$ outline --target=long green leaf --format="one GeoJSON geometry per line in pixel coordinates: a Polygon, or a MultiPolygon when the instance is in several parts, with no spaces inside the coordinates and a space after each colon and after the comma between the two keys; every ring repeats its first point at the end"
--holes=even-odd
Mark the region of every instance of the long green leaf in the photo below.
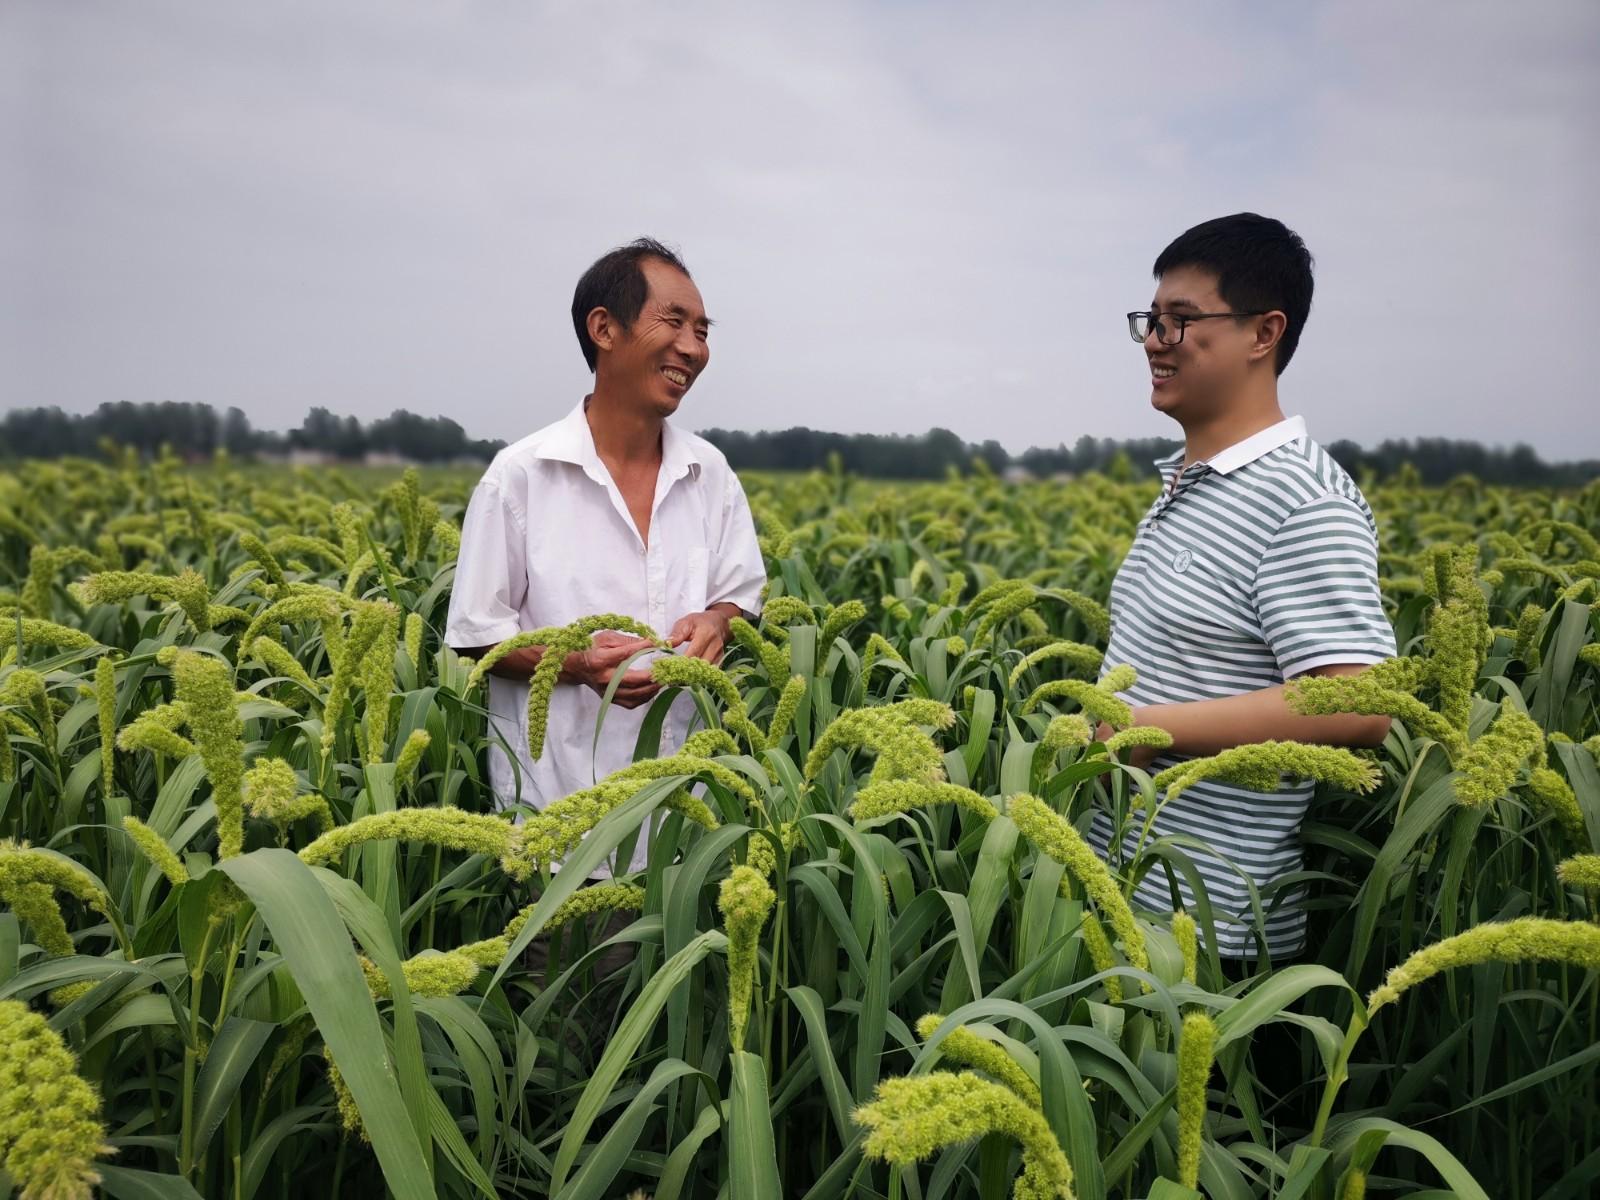
{"type": "Polygon", "coordinates": [[[199,1159],[236,1096],[248,1072],[276,1028],[273,1024],[233,1015],[226,1018],[211,1043],[196,1086],[194,1146],[194,1155],[199,1159]]]}
{"type": "Polygon", "coordinates": [[[761,1057],[744,1051],[735,1051],[731,1056],[732,1079],[729,1106],[729,1200],[764,1200],[781,1195],[765,1067],[761,1057]]]}
{"type": "Polygon", "coordinates": [[[646,985],[619,1025],[583,1091],[568,1121],[552,1166],[551,1190],[558,1193],[566,1182],[590,1128],[610,1097],[625,1068],[659,1016],[669,996],[707,954],[725,948],[726,938],[720,931],[710,930],[701,934],[665,963],[646,985]]]}
{"type": "Polygon", "coordinates": [[[310,868],[287,850],[267,849],[225,860],[219,865],[255,905],[280,950],[355,1101],[389,1187],[400,1200],[426,1200],[434,1195],[426,1147],[420,1144],[401,1097],[379,1018],[356,958],[348,930],[310,868]]]}

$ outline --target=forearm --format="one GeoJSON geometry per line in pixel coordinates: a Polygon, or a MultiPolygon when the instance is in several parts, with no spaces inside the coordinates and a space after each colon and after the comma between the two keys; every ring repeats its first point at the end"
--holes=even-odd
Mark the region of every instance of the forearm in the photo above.
{"type": "Polygon", "coordinates": [[[1174,737],[1170,753],[1201,756],[1211,755],[1236,746],[1271,740],[1289,740],[1336,746],[1369,747],[1381,744],[1389,729],[1388,717],[1351,714],[1308,716],[1293,711],[1286,700],[1284,684],[1212,700],[1138,707],[1134,711],[1135,725],[1160,727],[1174,737]]]}

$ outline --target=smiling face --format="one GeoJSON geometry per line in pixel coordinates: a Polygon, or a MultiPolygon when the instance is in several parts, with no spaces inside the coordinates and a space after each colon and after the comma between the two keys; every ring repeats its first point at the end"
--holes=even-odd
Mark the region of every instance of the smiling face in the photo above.
{"type": "MultiPolygon", "coordinates": [[[[1159,340],[1153,327],[1143,345],[1151,370],[1151,406],[1186,425],[1206,423],[1225,411],[1235,398],[1243,395],[1252,372],[1272,369],[1270,355],[1281,329],[1282,313],[1239,319],[1224,317],[1188,322],[1181,343],[1169,346],[1159,340]]],[[[1160,276],[1150,311],[1176,315],[1232,311],[1218,291],[1217,275],[1202,268],[1182,265],[1160,276]]]]}
{"type": "Polygon", "coordinates": [[[637,318],[625,329],[603,309],[596,309],[589,315],[589,333],[599,351],[597,366],[597,386],[634,398],[662,417],[671,416],[709,362],[709,322],[698,288],[686,274],[657,259],[647,258],[639,264],[649,288],[637,318]]]}

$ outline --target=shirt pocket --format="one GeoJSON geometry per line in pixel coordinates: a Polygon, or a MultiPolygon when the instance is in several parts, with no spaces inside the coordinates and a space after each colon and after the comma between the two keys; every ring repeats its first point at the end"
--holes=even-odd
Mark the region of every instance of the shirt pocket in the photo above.
{"type": "Polygon", "coordinates": [[[688,548],[681,561],[681,575],[674,590],[679,616],[701,611],[706,608],[709,590],[710,548],[701,546],[688,548]]]}

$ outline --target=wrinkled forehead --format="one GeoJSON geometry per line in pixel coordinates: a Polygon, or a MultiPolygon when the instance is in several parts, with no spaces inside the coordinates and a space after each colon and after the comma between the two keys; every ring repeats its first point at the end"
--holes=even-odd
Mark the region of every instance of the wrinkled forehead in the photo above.
{"type": "Polygon", "coordinates": [[[647,304],[664,309],[674,310],[694,321],[707,321],[703,300],[697,286],[689,276],[668,264],[655,259],[646,259],[640,264],[648,285],[647,304]]]}
{"type": "Polygon", "coordinates": [[[1197,266],[1181,266],[1169,270],[1158,279],[1151,308],[1158,311],[1184,311],[1203,312],[1220,311],[1224,306],[1218,290],[1218,280],[1214,272],[1197,266]]]}

